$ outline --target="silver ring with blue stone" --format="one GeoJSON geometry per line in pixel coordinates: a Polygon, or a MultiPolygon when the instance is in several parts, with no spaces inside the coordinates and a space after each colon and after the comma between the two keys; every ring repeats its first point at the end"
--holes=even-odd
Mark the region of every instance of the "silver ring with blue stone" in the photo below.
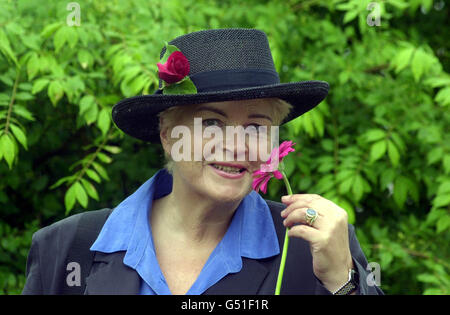
{"type": "Polygon", "coordinates": [[[317,219],[318,215],[317,211],[313,209],[309,208],[306,210],[305,219],[308,224],[308,225],[312,226],[315,220],[317,219]]]}

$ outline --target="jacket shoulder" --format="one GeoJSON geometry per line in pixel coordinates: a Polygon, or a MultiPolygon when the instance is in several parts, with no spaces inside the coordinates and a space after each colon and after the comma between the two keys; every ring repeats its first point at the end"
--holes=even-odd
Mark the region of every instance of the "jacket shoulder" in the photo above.
{"type": "MultiPolygon", "coordinates": [[[[80,228],[85,229],[81,232],[85,232],[88,229],[92,229],[96,222],[95,217],[103,217],[110,213],[111,209],[108,208],[99,210],[89,211],[69,216],[50,225],[42,228],[33,234],[31,246],[28,256],[26,269],[27,279],[23,294],[58,294],[61,278],[66,273],[66,260],[68,256],[80,228]]],[[[101,228],[102,224],[101,225],[97,228],[101,228]]],[[[87,252],[90,249],[86,248],[87,252]]]]}
{"type": "Polygon", "coordinates": [[[105,209],[89,211],[76,214],[70,216],[60,220],[48,226],[42,228],[34,233],[33,238],[37,241],[48,241],[55,240],[59,238],[64,238],[67,242],[72,240],[81,221],[86,223],[90,223],[95,216],[105,214],[112,210],[106,207],[105,209]]]}
{"type": "Polygon", "coordinates": [[[65,238],[70,236],[75,233],[78,223],[83,213],[79,213],[65,218],[55,222],[50,225],[44,227],[35,232],[33,236],[33,239],[38,242],[48,240],[54,240],[56,236],[62,234],[65,238]]]}

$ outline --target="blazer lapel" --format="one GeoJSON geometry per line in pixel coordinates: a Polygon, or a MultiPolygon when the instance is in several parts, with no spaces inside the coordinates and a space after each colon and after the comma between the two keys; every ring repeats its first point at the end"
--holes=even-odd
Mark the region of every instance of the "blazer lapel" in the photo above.
{"type": "Polygon", "coordinates": [[[242,267],[241,272],[229,274],[208,289],[202,294],[206,295],[254,295],[258,293],[269,271],[267,267],[262,264],[258,260],[242,257],[242,267]]]}
{"type": "Polygon", "coordinates": [[[135,295],[139,294],[140,286],[140,278],[137,272],[123,263],[125,251],[121,251],[108,254],[99,252],[95,253],[93,266],[89,275],[86,279],[86,288],[83,294],[98,295],[135,295]]]}

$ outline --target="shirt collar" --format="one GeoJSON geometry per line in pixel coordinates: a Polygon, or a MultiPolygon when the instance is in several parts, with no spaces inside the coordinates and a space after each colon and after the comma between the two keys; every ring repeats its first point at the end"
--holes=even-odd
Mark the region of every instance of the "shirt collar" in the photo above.
{"type": "MultiPolygon", "coordinates": [[[[169,194],[172,190],[172,176],[165,169],[161,169],[153,176],[138,188],[135,192],[120,203],[109,216],[97,238],[89,250],[109,253],[120,251],[127,251],[124,259],[124,263],[135,269],[149,247],[154,255],[154,249],[148,220],[153,200],[169,194]]],[[[263,198],[256,191],[251,191],[241,202],[224,237],[215,250],[222,254],[230,273],[239,271],[242,265],[241,257],[260,259],[270,257],[280,253],[278,240],[270,210],[263,198]]]]}

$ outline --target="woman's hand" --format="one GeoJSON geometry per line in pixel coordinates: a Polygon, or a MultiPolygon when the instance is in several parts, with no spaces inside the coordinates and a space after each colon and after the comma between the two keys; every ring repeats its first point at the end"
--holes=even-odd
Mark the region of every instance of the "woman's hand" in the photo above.
{"type": "Polygon", "coordinates": [[[283,196],[282,201],[288,207],[281,212],[281,216],[286,219],[283,222],[286,227],[290,227],[288,234],[289,237],[299,237],[309,242],[313,260],[313,272],[329,291],[334,292],[347,282],[349,269],[354,267],[349,246],[348,227],[348,217],[346,211],[330,201],[316,194],[295,194],[290,196],[283,196]],[[318,217],[311,226],[307,225],[305,216],[307,208],[312,208],[318,213],[318,217]]]}

